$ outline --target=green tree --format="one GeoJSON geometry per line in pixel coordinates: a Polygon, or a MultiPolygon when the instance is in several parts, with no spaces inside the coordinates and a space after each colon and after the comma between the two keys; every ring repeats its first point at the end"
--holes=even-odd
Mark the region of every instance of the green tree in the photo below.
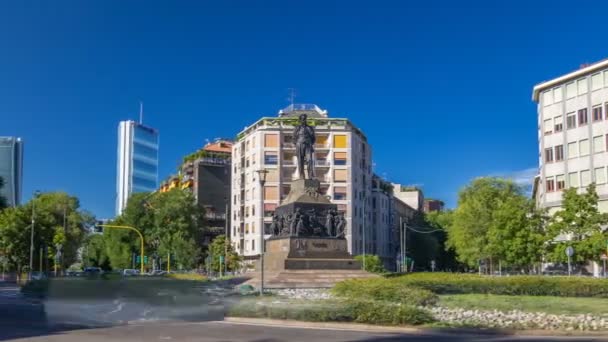
{"type": "Polygon", "coordinates": [[[582,263],[591,260],[599,262],[601,254],[605,252],[608,233],[602,229],[602,225],[608,224],[608,214],[600,213],[598,209],[598,197],[594,183],[587,187],[587,192],[579,193],[576,188],[569,188],[563,192],[562,209],[555,213],[548,227],[548,235],[551,242],[548,243],[549,259],[555,262],[565,262],[567,258],[565,252],[566,246],[572,246],[575,251],[573,262],[582,263]]]}
{"type": "Polygon", "coordinates": [[[430,230],[438,230],[432,234],[436,240],[439,246],[439,249],[436,256],[432,259],[436,261],[436,268],[439,270],[458,270],[463,268],[461,264],[457,261],[455,250],[447,245],[448,231],[452,225],[453,219],[453,211],[449,210],[445,211],[436,211],[425,214],[425,221],[430,230]]]}
{"type": "MultiPolygon", "coordinates": [[[[503,206],[514,198],[524,198],[523,190],[512,181],[493,177],[477,178],[459,192],[458,206],[453,215],[453,221],[448,233],[447,246],[455,250],[459,261],[471,266],[476,266],[479,260],[499,260],[505,257],[505,252],[501,245],[504,243],[495,238],[496,230],[503,229],[505,222],[499,222],[498,218],[505,218],[508,222],[508,217],[501,214],[501,210],[506,210],[503,206]]],[[[517,222],[508,224],[518,226],[517,222]]],[[[519,229],[524,229],[522,225],[519,229]]]]}
{"type": "MultiPolygon", "coordinates": [[[[225,248],[226,240],[225,235],[219,235],[213,240],[209,246],[208,254],[211,261],[211,265],[210,269],[215,272],[220,272],[220,256],[224,256],[225,252],[225,248]]],[[[241,258],[234,250],[232,244],[228,243],[227,249],[228,253],[226,262],[228,271],[232,271],[237,270],[240,266],[241,258]]]]}
{"type": "MultiPolygon", "coordinates": [[[[94,221],[93,215],[81,210],[78,199],[63,192],[52,192],[41,194],[22,206],[6,209],[0,212],[0,248],[4,250],[10,261],[11,268],[18,270],[29,264],[30,234],[32,212],[35,218],[34,233],[34,260],[39,260],[39,252],[42,247],[46,246],[51,253],[44,256],[49,262],[43,264],[52,264],[55,253],[55,243],[62,242],[62,257],[59,265],[70,265],[76,261],[79,249],[85,236],[85,227],[94,221]]],[[[35,269],[39,268],[39,263],[35,263],[35,269]]]]}
{"type": "Polygon", "coordinates": [[[105,270],[110,270],[110,261],[106,251],[105,240],[103,236],[99,234],[92,234],[87,237],[84,245],[83,252],[82,260],[85,267],[99,267],[105,270]]]}
{"type": "Polygon", "coordinates": [[[368,272],[381,274],[386,273],[386,271],[383,265],[382,261],[379,256],[376,255],[366,254],[364,259],[363,255],[359,255],[355,256],[355,260],[360,261],[363,265],[363,261],[365,258],[365,270],[368,272]]]}

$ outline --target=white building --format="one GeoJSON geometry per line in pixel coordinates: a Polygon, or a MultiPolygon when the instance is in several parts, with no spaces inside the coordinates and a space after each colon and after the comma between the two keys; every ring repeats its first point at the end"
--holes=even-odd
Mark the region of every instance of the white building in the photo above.
{"type": "Polygon", "coordinates": [[[0,176],[5,184],[0,190],[0,195],[6,199],[8,206],[16,206],[20,204],[22,192],[23,154],[23,144],[21,138],[15,137],[0,137],[0,176]]]}
{"type": "Polygon", "coordinates": [[[538,105],[539,174],[535,183],[534,195],[539,207],[548,208],[550,213],[554,213],[560,208],[562,197],[562,190],[571,187],[583,189],[592,182],[596,182],[599,199],[599,211],[608,213],[608,190],[607,177],[608,155],[607,151],[608,133],[607,113],[608,109],[608,59],[551,80],[536,85],[533,89],[533,99],[538,105]]]}
{"type": "Polygon", "coordinates": [[[396,183],[392,183],[394,196],[406,204],[410,207],[421,212],[424,208],[424,196],[422,191],[418,187],[412,186],[406,186],[396,183]]]}
{"type": "Polygon", "coordinates": [[[158,150],[159,146],[158,142],[159,136],[157,130],[131,120],[119,122],[118,131],[117,170],[117,183],[116,214],[120,215],[126,204],[131,193],[156,191],[158,183],[158,150]]]}
{"type": "MultiPolygon", "coordinates": [[[[349,250],[352,254],[363,254],[364,211],[369,222],[371,216],[371,149],[364,134],[347,119],[341,118],[329,118],[327,112],[314,105],[305,105],[295,104],[280,111],[278,117],[263,117],[239,133],[232,154],[232,215],[231,240],[238,252],[248,258],[252,259],[258,257],[260,250],[260,228],[270,225],[272,213],[289,192],[291,182],[297,178],[295,147],[293,143],[292,132],[298,116],[303,113],[307,114],[311,125],[315,126],[316,133],[315,156],[315,173],[321,184],[321,192],[330,197],[332,202],[336,204],[347,220],[346,236],[349,250]],[[261,169],[267,170],[266,183],[262,191],[256,171],[261,169]],[[367,193],[367,202],[363,204],[367,193]]],[[[366,253],[374,248],[371,231],[366,230],[366,253]]]]}

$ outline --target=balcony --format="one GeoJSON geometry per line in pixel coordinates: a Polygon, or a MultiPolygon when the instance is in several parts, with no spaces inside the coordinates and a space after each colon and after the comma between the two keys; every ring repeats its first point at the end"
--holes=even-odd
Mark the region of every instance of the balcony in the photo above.
{"type": "Polygon", "coordinates": [[[315,167],[329,167],[331,165],[330,161],[326,160],[322,160],[318,159],[319,160],[315,160],[315,167]]]}
{"type": "Polygon", "coordinates": [[[314,148],[317,149],[328,149],[330,148],[330,144],[328,143],[316,143],[315,145],[314,143],[314,148]]]}

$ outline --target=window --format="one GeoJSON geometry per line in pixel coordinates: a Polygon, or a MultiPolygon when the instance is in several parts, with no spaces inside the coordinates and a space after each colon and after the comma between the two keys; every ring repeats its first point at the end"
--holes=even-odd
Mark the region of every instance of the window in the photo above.
{"type": "Polygon", "coordinates": [[[316,140],[315,144],[320,147],[326,147],[328,139],[328,136],[326,135],[318,135],[320,136],[316,136],[316,140]]]}
{"type": "Polygon", "coordinates": [[[548,119],[544,121],[544,134],[547,135],[552,133],[552,120],[550,119],[548,119]]]}
{"type": "Polygon", "coordinates": [[[580,79],[577,81],[578,95],[581,95],[586,93],[588,89],[587,85],[587,81],[586,78],[582,78],[584,79],[580,79]]]}
{"type": "Polygon", "coordinates": [[[264,206],[264,215],[265,217],[269,217],[273,215],[274,211],[276,210],[277,204],[275,203],[265,203],[264,206]]]}
{"type": "Polygon", "coordinates": [[[569,187],[578,187],[579,185],[578,173],[576,172],[571,172],[573,173],[569,173],[568,176],[569,187]]]}
{"type": "Polygon", "coordinates": [[[568,158],[574,158],[578,156],[577,142],[571,142],[573,143],[568,143],[568,158]]]}
{"type": "Polygon", "coordinates": [[[251,207],[247,206],[245,208],[245,217],[249,217],[250,213],[250,208],[251,207]]]}
{"type": "Polygon", "coordinates": [[[251,215],[254,216],[255,216],[255,205],[252,205],[251,208],[251,215]]]}
{"type": "Polygon", "coordinates": [[[566,92],[567,98],[572,98],[576,96],[577,95],[576,91],[576,87],[574,82],[573,82],[566,84],[566,92]]]}
{"type": "Polygon", "coordinates": [[[278,147],[278,134],[265,134],[264,139],[264,146],[267,147],[278,147]]]}
{"type": "Polygon", "coordinates": [[[278,200],[278,187],[276,186],[265,186],[264,189],[264,200],[278,200]]]}
{"type": "Polygon", "coordinates": [[[334,187],[334,200],[347,200],[346,187],[334,187]]]}
{"type": "Polygon", "coordinates": [[[281,200],[286,198],[289,193],[291,189],[291,185],[289,184],[283,184],[281,190],[281,200]]]}
{"type": "Polygon", "coordinates": [[[594,153],[599,153],[604,151],[605,149],[605,144],[604,137],[602,136],[597,136],[593,138],[593,149],[594,153]]]}
{"type": "Polygon", "coordinates": [[[553,149],[551,148],[546,148],[545,151],[545,162],[549,163],[552,162],[553,162],[553,149]]]}
{"type": "Polygon", "coordinates": [[[245,226],[245,233],[248,234],[249,232],[249,223],[246,223],[245,226]]]}
{"type": "Polygon", "coordinates": [[[251,240],[251,251],[255,251],[255,240],[251,240]]]}
{"type": "Polygon", "coordinates": [[[576,127],[576,115],[573,113],[569,113],[567,116],[567,129],[571,129],[576,127]]]}
{"type": "Polygon", "coordinates": [[[557,145],[559,146],[555,146],[555,160],[558,161],[562,161],[564,158],[564,154],[563,145],[557,145]]]}
{"type": "Polygon", "coordinates": [[[587,139],[583,139],[585,140],[580,140],[579,142],[580,156],[584,156],[589,155],[589,150],[590,152],[589,145],[589,140],[587,139]]]}
{"type": "Polygon", "coordinates": [[[602,107],[600,106],[595,106],[597,107],[593,107],[592,112],[593,110],[593,121],[601,121],[603,118],[602,107]]]}
{"type": "Polygon", "coordinates": [[[246,167],[249,167],[250,165],[250,160],[248,157],[246,160],[246,167]]]}
{"type": "Polygon", "coordinates": [[[578,120],[579,126],[584,125],[588,123],[587,109],[585,107],[584,109],[580,109],[578,112],[578,120]]]}
{"type": "Polygon", "coordinates": [[[552,104],[553,100],[553,94],[551,90],[550,90],[543,92],[543,105],[548,105],[552,104]]]}
{"type": "Polygon", "coordinates": [[[604,167],[600,167],[595,169],[595,180],[596,184],[605,184],[606,182],[606,172],[604,167]]]}
{"type": "Polygon", "coordinates": [[[562,101],[562,88],[560,87],[556,87],[558,88],[554,88],[554,102],[558,102],[562,101]]]}
{"type": "Polygon", "coordinates": [[[559,132],[563,131],[563,118],[562,116],[558,116],[554,118],[554,132],[559,132]]]}
{"type": "Polygon", "coordinates": [[[255,234],[255,222],[252,222],[251,225],[251,233],[254,234],[255,234]]]}
{"type": "Polygon", "coordinates": [[[251,159],[252,166],[253,165],[257,164],[256,163],[256,155],[257,154],[253,153],[251,159]]]}
{"type": "Polygon", "coordinates": [[[334,135],[334,148],[347,148],[347,142],[346,135],[334,135]]]}
{"type": "Polygon", "coordinates": [[[602,88],[603,84],[602,79],[602,75],[599,73],[592,75],[592,90],[597,90],[602,88]]]}
{"type": "Polygon", "coordinates": [[[267,151],[265,152],[264,153],[264,161],[265,165],[277,165],[277,152],[275,151],[267,151]]]}
{"type": "Polygon", "coordinates": [[[338,170],[334,170],[334,182],[346,182],[347,180],[347,170],[340,170],[336,169],[338,170]]]}
{"type": "Polygon", "coordinates": [[[581,176],[581,186],[586,187],[584,186],[588,186],[591,182],[591,179],[590,170],[584,170],[580,172],[581,176]]]}
{"type": "Polygon", "coordinates": [[[551,192],[555,191],[555,181],[552,176],[551,178],[546,178],[546,192],[551,192]]]}
{"type": "Polygon", "coordinates": [[[347,161],[346,152],[334,152],[334,165],[346,165],[347,163],[347,161]]]}
{"type": "Polygon", "coordinates": [[[557,190],[561,190],[565,188],[565,176],[563,175],[557,175],[556,178],[556,188],[557,190]]]}
{"type": "Polygon", "coordinates": [[[255,148],[256,146],[256,136],[253,136],[251,140],[251,144],[252,148],[255,148]]]}
{"type": "Polygon", "coordinates": [[[252,200],[251,199],[251,194],[250,190],[246,190],[246,198],[245,196],[246,201],[252,200]]]}

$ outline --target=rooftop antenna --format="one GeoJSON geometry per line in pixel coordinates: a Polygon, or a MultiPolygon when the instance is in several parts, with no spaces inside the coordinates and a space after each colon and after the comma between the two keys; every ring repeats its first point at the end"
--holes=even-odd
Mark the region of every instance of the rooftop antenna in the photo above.
{"type": "Polygon", "coordinates": [[[295,89],[293,88],[288,88],[289,92],[289,96],[288,101],[289,101],[292,108],[293,108],[295,97],[295,89]]]}
{"type": "Polygon", "coordinates": [[[140,104],[139,117],[139,123],[140,125],[143,124],[143,102],[141,101],[138,103],[140,104]]]}

